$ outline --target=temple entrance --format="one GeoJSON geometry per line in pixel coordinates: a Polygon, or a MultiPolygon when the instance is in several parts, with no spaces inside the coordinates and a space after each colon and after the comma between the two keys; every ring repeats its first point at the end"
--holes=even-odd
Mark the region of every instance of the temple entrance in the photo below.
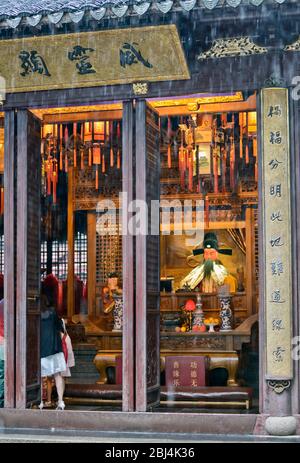
{"type": "MultiPolygon", "coordinates": [[[[31,206],[26,209],[27,216],[19,215],[27,233],[27,250],[18,257],[17,268],[27,265],[28,278],[26,288],[19,281],[18,298],[23,294],[27,304],[18,310],[27,324],[27,337],[19,339],[26,345],[27,371],[32,374],[26,396],[20,397],[20,405],[37,406],[40,388],[39,325],[36,321],[43,318],[45,297],[65,324],[72,343],[75,363],[65,377],[65,404],[70,409],[146,411],[151,410],[218,411],[257,412],[258,388],[258,343],[257,338],[258,290],[258,161],[256,107],[256,94],[245,98],[241,92],[213,95],[192,95],[184,98],[141,100],[86,107],[34,110],[19,117],[19,125],[27,128],[26,144],[18,163],[27,166],[27,182],[21,193],[31,206]]],[[[55,408],[55,387],[43,380],[42,393],[46,408],[55,408]]]]}
{"type": "MultiPolygon", "coordinates": [[[[213,410],[217,412],[257,413],[259,384],[258,318],[259,302],[258,285],[259,279],[258,256],[258,152],[256,106],[256,93],[244,98],[241,92],[222,95],[195,95],[174,99],[149,101],[160,116],[160,285],[160,401],[155,410],[193,411],[204,412],[213,410]]],[[[150,350],[147,357],[151,361],[150,350]]]]}

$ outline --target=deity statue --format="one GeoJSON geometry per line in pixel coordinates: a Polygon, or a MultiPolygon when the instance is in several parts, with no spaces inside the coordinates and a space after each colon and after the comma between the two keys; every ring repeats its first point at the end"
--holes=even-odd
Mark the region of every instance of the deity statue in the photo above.
{"type": "Polygon", "coordinates": [[[103,288],[102,294],[104,313],[108,314],[112,311],[114,319],[114,326],[112,331],[122,331],[123,321],[123,301],[122,290],[119,286],[118,279],[118,274],[114,272],[109,274],[108,275],[107,286],[103,288]]]}
{"type": "Polygon", "coordinates": [[[203,293],[208,293],[215,292],[218,286],[228,285],[230,292],[236,292],[236,280],[228,271],[218,258],[219,254],[232,255],[232,249],[219,249],[218,240],[216,234],[211,232],[205,234],[202,249],[193,249],[193,256],[189,256],[190,259],[197,255],[203,254],[204,258],[203,262],[195,267],[180,283],[180,289],[188,288],[192,291],[201,284],[201,289],[203,293]]]}

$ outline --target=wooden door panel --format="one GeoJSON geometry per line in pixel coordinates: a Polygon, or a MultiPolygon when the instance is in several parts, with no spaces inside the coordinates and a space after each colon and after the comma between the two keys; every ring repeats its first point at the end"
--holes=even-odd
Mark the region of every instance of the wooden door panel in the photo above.
{"type": "Polygon", "coordinates": [[[17,251],[16,266],[17,272],[16,311],[17,332],[16,355],[16,408],[24,408],[30,404],[39,400],[40,387],[40,259],[41,183],[40,126],[40,122],[30,112],[22,110],[17,113],[17,131],[18,137],[17,156],[17,251]]]}
{"type": "Polygon", "coordinates": [[[151,234],[151,226],[154,220],[159,224],[159,212],[156,218],[151,213],[151,201],[160,199],[160,167],[159,144],[159,116],[145,101],[139,100],[136,106],[136,199],[146,201],[148,208],[148,236],[136,235],[136,407],[137,411],[145,411],[159,404],[160,390],[160,312],[159,308],[160,252],[159,227],[157,234],[151,234]]]}

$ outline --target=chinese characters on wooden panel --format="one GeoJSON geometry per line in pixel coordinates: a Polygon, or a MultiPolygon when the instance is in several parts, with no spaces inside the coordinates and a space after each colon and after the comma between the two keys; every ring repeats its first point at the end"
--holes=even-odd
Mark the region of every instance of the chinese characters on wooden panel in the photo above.
{"type": "Polygon", "coordinates": [[[290,379],[292,375],[291,342],[291,309],[292,301],[291,290],[291,229],[290,220],[291,216],[290,195],[290,159],[289,136],[288,94],[286,89],[280,88],[268,88],[262,90],[262,142],[263,150],[262,154],[263,194],[264,243],[265,262],[264,260],[266,327],[267,332],[266,341],[267,368],[266,373],[267,379],[290,379]]]}
{"type": "MultiPolygon", "coordinates": [[[[51,77],[51,73],[49,71],[44,57],[35,50],[23,50],[19,53],[20,65],[21,69],[20,74],[23,78],[32,73],[36,73],[51,77]]],[[[80,75],[85,75],[97,72],[94,66],[91,62],[91,54],[96,50],[93,48],[83,47],[79,45],[75,45],[72,50],[67,52],[67,59],[75,63],[77,71],[80,75]]],[[[153,68],[153,65],[148,60],[144,58],[138,47],[138,44],[134,42],[132,43],[125,42],[119,50],[120,61],[119,62],[120,66],[124,68],[140,63],[147,68],[153,68]]]]}

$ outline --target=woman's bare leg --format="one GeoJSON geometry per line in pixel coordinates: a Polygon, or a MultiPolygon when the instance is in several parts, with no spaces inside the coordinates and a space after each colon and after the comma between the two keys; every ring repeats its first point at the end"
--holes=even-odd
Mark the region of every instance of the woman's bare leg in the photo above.
{"type": "Polygon", "coordinates": [[[59,407],[62,403],[64,407],[64,405],[63,398],[65,386],[64,378],[62,377],[61,373],[58,373],[54,375],[55,381],[58,397],[58,405],[59,407]]]}
{"type": "Polygon", "coordinates": [[[52,377],[47,377],[47,402],[50,403],[51,403],[52,395],[52,377]]]}

